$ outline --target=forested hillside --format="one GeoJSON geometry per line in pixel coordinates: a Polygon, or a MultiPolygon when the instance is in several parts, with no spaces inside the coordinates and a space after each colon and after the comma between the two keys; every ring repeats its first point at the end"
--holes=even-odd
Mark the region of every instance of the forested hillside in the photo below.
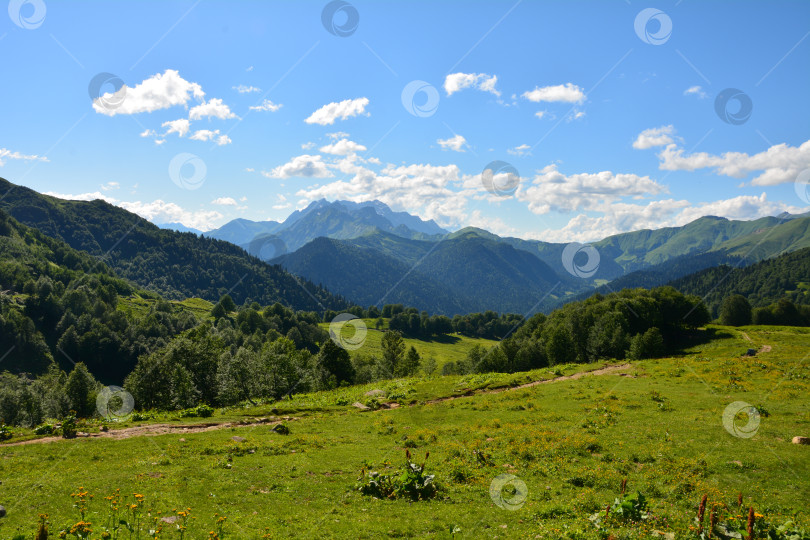
{"type": "Polygon", "coordinates": [[[795,252],[789,253],[742,268],[725,265],[706,269],[670,282],[672,286],[686,294],[694,294],[703,297],[712,313],[716,316],[723,299],[733,294],[739,294],[745,297],[752,307],[764,307],[785,298],[798,305],[810,305],[810,247],[795,252]]]}
{"type": "Polygon", "coordinates": [[[23,224],[37,229],[50,237],[62,240],[75,249],[100,257],[121,277],[169,299],[183,299],[196,296],[214,302],[227,292],[239,303],[256,301],[264,305],[279,302],[303,310],[341,309],[348,304],[345,300],[252,256],[233,244],[192,234],[163,230],[134,214],[100,200],[89,202],[64,200],[50,197],[0,179],[0,207],[23,224]]]}

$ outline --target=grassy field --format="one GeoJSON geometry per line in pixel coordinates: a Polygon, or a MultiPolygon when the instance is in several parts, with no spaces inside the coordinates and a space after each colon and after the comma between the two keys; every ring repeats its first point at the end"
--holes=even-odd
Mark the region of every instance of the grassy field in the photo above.
{"type": "MultiPolygon", "coordinates": [[[[777,327],[711,328],[713,340],[691,347],[681,357],[636,362],[626,371],[556,381],[497,393],[467,393],[598,368],[602,365],[559,366],[526,374],[408,379],[297,397],[291,401],[218,411],[208,422],[288,415],[289,435],[280,435],[265,425],[122,439],[80,439],[0,448],[0,502],[9,512],[0,522],[0,538],[33,538],[39,513],[48,514],[52,536],[80,520],[79,507],[97,539],[112,512],[104,496],[120,494],[118,517],[134,522],[164,523],[161,538],[181,538],[177,526],[187,519],[186,538],[285,538],[387,538],[391,537],[476,538],[695,538],[694,520],[701,497],[708,494],[707,521],[713,505],[722,503],[742,520],[752,505],[757,525],[792,520],[809,529],[810,447],[790,443],[795,435],[810,436],[810,363],[809,330],[777,327]],[[354,487],[363,467],[385,473],[402,470],[407,448],[420,464],[429,450],[426,469],[442,487],[438,497],[430,501],[380,500],[361,495],[354,487]],[[615,510],[608,519],[589,519],[614,501],[625,478],[628,492],[646,495],[649,516],[638,521],[623,521],[615,510]],[[400,407],[362,412],[351,406],[371,388],[383,389],[400,407]],[[723,418],[726,407],[739,400],[756,406],[762,412],[755,430],[744,416],[723,418]],[[490,488],[503,473],[516,476],[526,488],[490,494],[490,488]],[[158,519],[190,511],[170,525],[158,519]],[[740,357],[749,347],[761,350],[756,357],[740,357]],[[459,398],[431,404],[425,402],[444,396],[459,398]],[[80,486],[95,498],[75,496],[80,486]],[[124,503],[138,504],[135,510],[123,508],[124,503]],[[736,506],[741,492],[744,506],[736,506]]],[[[152,421],[190,422],[164,414],[152,421]]]]}
{"type": "MultiPolygon", "coordinates": [[[[404,342],[409,349],[412,345],[423,360],[431,356],[435,358],[439,371],[444,363],[452,361],[456,362],[465,358],[470,349],[479,344],[487,349],[497,344],[495,340],[472,338],[460,335],[443,335],[428,341],[404,337],[404,342]]],[[[362,319],[368,328],[365,341],[360,349],[349,351],[352,356],[360,354],[373,355],[378,357],[382,356],[381,340],[384,332],[388,327],[388,319],[383,320],[383,325],[380,330],[375,329],[377,319],[362,319]]],[[[351,336],[354,331],[351,326],[345,325],[342,330],[344,335],[351,336]]],[[[329,331],[329,323],[321,323],[320,325],[324,330],[329,331]]]]}

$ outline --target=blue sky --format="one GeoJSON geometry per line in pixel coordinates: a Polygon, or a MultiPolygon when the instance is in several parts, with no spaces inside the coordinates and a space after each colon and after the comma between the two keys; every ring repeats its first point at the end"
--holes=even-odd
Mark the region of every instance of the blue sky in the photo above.
{"type": "Polygon", "coordinates": [[[85,199],[102,197],[158,223],[172,221],[207,230],[237,217],[278,220],[315,199],[380,200],[452,229],[473,224],[500,234],[559,241],[591,240],[622,231],[682,224],[707,213],[739,219],[810,210],[804,172],[810,167],[810,3],[806,2],[533,2],[172,2],[81,2],[12,0],[0,23],[4,84],[0,86],[0,176],[43,192],[85,199]],[[506,162],[512,169],[495,168],[493,185],[482,181],[482,172],[494,161],[506,162]],[[101,72],[108,83],[91,96],[88,87],[101,72]]]}

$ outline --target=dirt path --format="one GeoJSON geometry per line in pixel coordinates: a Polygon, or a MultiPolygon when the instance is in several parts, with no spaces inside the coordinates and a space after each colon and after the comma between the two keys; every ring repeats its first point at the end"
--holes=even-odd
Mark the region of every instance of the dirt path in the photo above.
{"type": "MultiPolygon", "coordinates": [[[[196,424],[153,424],[95,433],[80,433],[77,438],[105,438],[118,440],[136,437],[165,435],[171,433],[182,435],[225,429],[233,427],[251,427],[278,424],[282,421],[299,420],[295,417],[275,417],[271,418],[261,418],[253,422],[212,422],[196,424]]],[[[528,388],[538,385],[577,379],[588,376],[597,376],[626,371],[633,367],[630,363],[615,365],[610,365],[597,369],[549,379],[535,381],[512,387],[473,391],[457,396],[449,396],[426,401],[425,404],[433,404],[481,394],[493,394],[528,388]]],[[[2,444],[0,448],[25,445],[51,443],[63,440],[63,438],[54,436],[2,444]]],[[[398,408],[400,404],[389,404],[389,408],[398,408]]]]}
{"type": "Polygon", "coordinates": [[[571,375],[555,377],[556,378],[535,381],[512,387],[499,388],[490,390],[485,389],[466,393],[458,396],[450,396],[427,401],[424,403],[433,404],[458,399],[475,395],[486,394],[493,394],[533,387],[538,385],[577,379],[588,376],[597,376],[626,371],[633,367],[629,362],[624,364],[610,365],[590,371],[580,372],[571,375]]]}
{"type": "MultiPolygon", "coordinates": [[[[93,438],[126,439],[134,437],[155,436],[173,433],[183,435],[230,428],[235,427],[250,427],[279,424],[282,420],[287,421],[297,420],[297,417],[276,417],[271,419],[267,418],[261,418],[254,422],[214,422],[182,425],[178,424],[153,424],[95,433],[79,433],[77,438],[93,438]]],[[[63,440],[63,438],[54,436],[2,444],[0,448],[33,444],[50,443],[63,440]]]]}

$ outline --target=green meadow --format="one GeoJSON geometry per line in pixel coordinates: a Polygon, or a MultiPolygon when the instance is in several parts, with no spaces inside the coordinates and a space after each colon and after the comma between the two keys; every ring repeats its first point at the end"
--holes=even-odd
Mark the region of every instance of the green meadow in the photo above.
{"type": "MultiPolygon", "coordinates": [[[[101,538],[106,528],[112,538],[618,538],[699,538],[697,517],[702,497],[706,495],[703,536],[713,519],[717,527],[744,527],[751,507],[755,538],[765,538],[765,530],[793,521],[787,528],[810,530],[807,502],[810,491],[810,447],[790,443],[794,436],[810,436],[810,331],[795,327],[708,327],[705,340],[676,357],[642,361],[598,375],[567,378],[571,374],[603,368],[605,364],[555,366],[527,373],[410,378],[297,396],[291,400],[217,410],[211,418],[181,418],[179,414],[161,413],[110,425],[111,431],[140,425],[146,432],[129,438],[84,438],[2,447],[0,463],[0,501],[8,513],[0,522],[0,538],[34,538],[40,513],[52,538],[101,538]],[[356,482],[369,471],[400,476],[407,454],[437,483],[438,495],[427,500],[376,498],[360,493],[356,482]],[[734,401],[752,405],[759,415],[727,413],[734,401]],[[210,426],[208,431],[182,431],[178,426],[210,426]],[[754,357],[741,357],[748,347],[761,351],[754,357]],[[527,381],[549,382],[510,390],[527,381]],[[159,423],[170,433],[149,433],[159,423]],[[385,391],[385,397],[365,395],[373,389],[385,391]],[[216,430],[223,421],[234,425],[216,430]],[[355,401],[371,408],[361,411],[355,401]]],[[[448,361],[472,344],[463,339],[451,344],[415,342],[419,351],[448,361]]],[[[379,333],[369,328],[365,352],[379,346],[379,333]]],[[[9,444],[35,436],[30,431],[16,430],[9,444]]],[[[79,431],[97,432],[99,424],[80,424],[79,431]]]]}

